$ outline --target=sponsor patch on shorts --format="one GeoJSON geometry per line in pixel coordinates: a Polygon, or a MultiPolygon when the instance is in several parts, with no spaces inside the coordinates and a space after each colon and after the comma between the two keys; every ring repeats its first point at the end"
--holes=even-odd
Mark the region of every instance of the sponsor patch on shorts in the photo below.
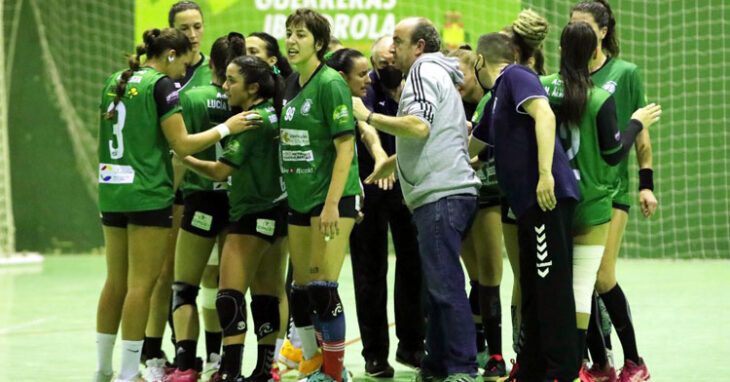
{"type": "Polygon", "coordinates": [[[196,211],[192,219],[191,225],[197,228],[202,230],[209,231],[212,225],[213,220],[213,216],[199,211],[196,211]]]}
{"type": "Polygon", "coordinates": [[[256,224],[256,232],[269,236],[273,236],[275,232],[276,221],[269,219],[257,219],[256,224]]]}

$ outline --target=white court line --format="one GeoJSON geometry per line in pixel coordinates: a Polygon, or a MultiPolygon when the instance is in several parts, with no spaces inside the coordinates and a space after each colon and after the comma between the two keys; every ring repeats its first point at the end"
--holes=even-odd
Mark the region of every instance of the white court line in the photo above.
{"type": "Polygon", "coordinates": [[[0,335],[2,335],[10,333],[16,331],[42,323],[50,320],[50,318],[43,318],[21,324],[9,326],[4,328],[0,328],[0,335]]]}

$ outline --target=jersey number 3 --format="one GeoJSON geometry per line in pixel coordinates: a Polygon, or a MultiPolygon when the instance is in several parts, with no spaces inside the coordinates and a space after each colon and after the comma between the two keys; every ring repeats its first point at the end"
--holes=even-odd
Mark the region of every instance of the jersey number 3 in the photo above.
{"type": "MultiPolygon", "coordinates": [[[[123,102],[119,102],[116,107],[116,116],[117,122],[113,126],[114,139],[109,139],[109,150],[111,159],[118,159],[122,158],[124,151],[123,130],[126,117],[126,108],[123,102]],[[115,144],[115,139],[116,141],[116,147],[115,144]]],[[[107,112],[111,111],[114,107],[114,103],[111,103],[108,108],[107,112]]]]}

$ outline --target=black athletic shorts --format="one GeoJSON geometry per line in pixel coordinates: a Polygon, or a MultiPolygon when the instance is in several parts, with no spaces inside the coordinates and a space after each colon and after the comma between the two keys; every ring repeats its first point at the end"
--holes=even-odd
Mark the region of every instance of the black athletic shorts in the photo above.
{"type": "Polygon", "coordinates": [[[184,210],[181,224],[181,228],[188,232],[204,237],[214,237],[221,233],[224,228],[228,225],[229,215],[229,205],[227,193],[224,191],[200,191],[188,195],[184,200],[184,210]]]}
{"type": "Polygon", "coordinates": [[[510,208],[506,197],[502,197],[500,202],[501,206],[501,220],[503,224],[510,224],[515,225],[517,224],[516,217],[513,212],[510,208]]]}
{"type": "Polygon", "coordinates": [[[240,219],[230,222],[228,227],[227,234],[231,234],[252,235],[263,239],[273,244],[278,238],[287,236],[286,210],[287,212],[286,204],[282,204],[268,210],[247,215],[243,215],[240,219]]]}
{"type": "Polygon", "coordinates": [[[628,214],[630,209],[630,205],[620,204],[622,203],[613,202],[612,204],[612,208],[621,210],[627,213],[628,214]]]}
{"type": "MultiPolygon", "coordinates": [[[[320,216],[325,204],[321,204],[306,213],[301,213],[289,208],[288,211],[288,224],[299,226],[310,226],[311,224],[310,218],[320,216]]],[[[356,218],[360,208],[360,196],[345,196],[340,199],[338,206],[340,218],[356,218]]]]}
{"type": "Polygon", "coordinates": [[[111,227],[126,228],[129,224],[141,226],[159,227],[166,228],[171,228],[173,218],[172,205],[161,209],[141,211],[127,212],[101,212],[101,220],[103,225],[111,227]]]}
{"type": "Polygon", "coordinates": [[[175,193],[174,204],[176,205],[180,205],[180,206],[184,205],[184,195],[181,189],[179,187],[178,189],[175,193]]]}

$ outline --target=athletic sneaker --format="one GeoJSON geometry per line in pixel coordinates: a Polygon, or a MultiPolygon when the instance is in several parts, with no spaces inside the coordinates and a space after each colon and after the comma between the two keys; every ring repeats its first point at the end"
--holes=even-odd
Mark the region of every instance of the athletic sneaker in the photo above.
{"type": "Polygon", "coordinates": [[[300,363],[302,359],[302,350],[293,346],[289,339],[286,339],[283,344],[281,348],[277,358],[280,363],[284,364],[287,368],[292,369],[298,369],[300,363]]]}
{"type": "Polygon", "coordinates": [[[645,363],[642,358],[639,358],[639,366],[630,360],[625,360],[624,366],[621,370],[618,380],[620,382],[640,382],[649,380],[651,376],[645,363]]]}
{"type": "Polygon", "coordinates": [[[517,375],[519,367],[518,366],[514,359],[510,360],[512,366],[511,370],[508,376],[503,378],[499,378],[495,381],[500,382],[510,382],[517,381],[517,375]]]}
{"type": "Polygon", "coordinates": [[[281,382],[282,377],[281,374],[280,370],[277,364],[274,364],[272,367],[271,371],[271,375],[274,382],[281,382]]]}
{"type": "Polygon", "coordinates": [[[243,379],[244,382],[274,382],[274,380],[271,374],[264,374],[258,373],[260,374],[252,375],[243,379]]]}
{"type": "Polygon", "coordinates": [[[205,374],[213,373],[219,370],[221,363],[222,358],[219,354],[215,353],[211,353],[210,355],[204,364],[203,371],[202,373],[205,374]]]}
{"type": "Polygon", "coordinates": [[[175,369],[175,370],[163,378],[162,378],[161,382],[197,382],[199,375],[197,371],[193,369],[189,369],[184,371],[180,371],[179,369],[175,369]]]}
{"type": "Polygon", "coordinates": [[[579,377],[582,382],[617,382],[616,372],[614,368],[609,366],[609,369],[605,371],[601,369],[598,365],[594,364],[591,368],[586,370],[585,365],[581,369],[579,373],[579,377]]]}
{"type": "Polygon", "coordinates": [[[457,373],[455,374],[449,375],[448,377],[443,380],[443,382],[477,382],[477,377],[475,377],[465,373],[457,373]]]}
{"type": "Polygon", "coordinates": [[[222,374],[218,371],[216,371],[211,377],[208,381],[209,382],[243,382],[244,378],[241,376],[235,377],[223,378],[223,374],[222,374]]]}
{"type": "Polygon", "coordinates": [[[412,382],[443,382],[443,378],[439,378],[434,376],[425,375],[419,370],[414,376],[414,378],[412,382]]]}
{"type": "Polygon", "coordinates": [[[299,362],[298,369],[298,379],[306,378],[312,374],[318,371],[321,367],[323,362],[323,358],[322,353],[318,351],[313,358],[307,360],[303,359],[299,362]]]}
{"type": "Polygon", "coordinates": [[[167,361],[163,358],[152,358],[145,361],[146,367],[142,373],[142,377],[148,382],[157,382],[167,375],[170,370],[168,369],[167,365],[167,361]]]}
{"type": "Polygon", "coordinates": [[[484,369],[490,357],[489,354],[490,353],[486,350],[485,350],[481,352],[478,352],[476,357],[477,361],[478,368],[483,369],[484,369]]]}
{"type": "Polygon", "coordinates": [[[108,374],[105,374],[101,372],[97,371],[95,374],[94,378],[94,382],[111,382],[113,377],[113,372],[108,374]]]}
{"type": "Polygon", "coordinates": [[[495,354],[490,357],[484,368],[483,379],[488,382],[497,381],[498,378],[501,378],[507,375],[505,362],[502,356],[495,354]]]}
{"type": "Polygon", "coordinates": [[[401,348],[398,348],[395,358],[396,362],[408,367],[419,370],[421,362],[425,354],[423,350],[411,351],[402,350],[401,348]]]}
{"type": "Polygon", "coordinates": [[[366,360],[365,367],[365,373],[368,377],[383,378],[392,378],[394,374],[394,370],[392,366],[385,360],[366,360]]]}

